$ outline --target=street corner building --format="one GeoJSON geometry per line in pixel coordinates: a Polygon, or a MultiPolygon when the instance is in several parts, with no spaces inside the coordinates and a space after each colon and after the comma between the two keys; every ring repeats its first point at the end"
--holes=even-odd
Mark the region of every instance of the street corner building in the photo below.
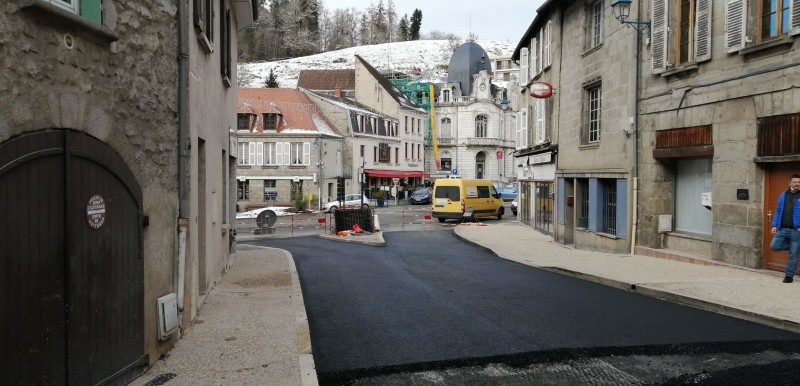
{"type": "Polygon", "coordinates": [[[4,74],[0,81],[0,199],[2,242],[0,261],[3,298],[0,302],[0,364],[6,382],[17,384],[127,384],[176,343],[183,328],[189,327],[209,290],[235,260],[229,229],[235,210],[235,154],[231,153],[231,138],[236,129],[236,33],[258,17],[255,1],[203,0],[171,2],[96,0],[9,0],[0,7],[0,65],[4,74]]]}

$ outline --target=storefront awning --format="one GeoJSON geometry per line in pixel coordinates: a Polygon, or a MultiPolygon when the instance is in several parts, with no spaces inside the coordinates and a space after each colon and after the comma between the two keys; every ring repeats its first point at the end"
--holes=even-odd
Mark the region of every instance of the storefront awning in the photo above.
{"type": "Polygon", "coordinates": [[[422,171],[413,171],[391,170],[370,170],[368,169],[364,172],[371,177],[383,177],[394,178],[417,177],[425,177],[429,174],[422,171]]]}

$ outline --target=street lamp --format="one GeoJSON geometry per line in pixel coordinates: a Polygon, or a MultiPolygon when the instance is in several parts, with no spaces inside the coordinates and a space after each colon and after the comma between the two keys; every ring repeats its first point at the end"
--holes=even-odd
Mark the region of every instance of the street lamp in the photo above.
{"type": "MultiPolygon", "coordinates": [[[[631,130],[633,137],[632,156],[632,178],[633,182],[632,191],[632,199],[633,205],[631,227],[630,248],[632,255],[635,248],[638,217],[638,109],[639,105],[638,100],[638,84],[640,76],[640,46],[641,38],[640,33],[645,27],[650,33],[651,24],[650,20],[644,21],[637,20],[631,21],[627,21],[630,13],[631,0],[614,0],[612,3],[612,9],[615,16],[621,24],[626,24],[633,27],[636,31],[635,38],[635,70],[631,93],[632,93],[631,109],[632,113],[632,125],[631,130]]],[[[641,8],[637,7],[637,15],[641,8]]]]}
{"type": "Polygon", "coordinates": [[[638,31],[640,31],[640,26],[646,27],[649,31],[650,27],[650,21],[642,21],[638,20],[632,21],[626,21],[630,14],[630,8],[632,1],[630,0],[615,0],[612,4],[612,9],[616,18],[618,19],[621,24],[627,24],[631,26],[638,31]]]}

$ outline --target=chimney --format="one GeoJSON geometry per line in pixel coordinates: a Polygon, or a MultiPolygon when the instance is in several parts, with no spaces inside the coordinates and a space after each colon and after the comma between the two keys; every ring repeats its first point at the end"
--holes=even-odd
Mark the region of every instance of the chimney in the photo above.
{"type": "Polygon", "coordinates": [[[340,86],[336,86],[334,90],[334,96],[337,97],[341,97],[342,95],[341,88],[340,86]]]}

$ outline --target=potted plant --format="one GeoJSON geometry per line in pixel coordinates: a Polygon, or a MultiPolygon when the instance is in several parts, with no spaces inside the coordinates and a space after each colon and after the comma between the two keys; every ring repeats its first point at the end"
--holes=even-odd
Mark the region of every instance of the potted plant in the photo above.
{"type": "Polygon", "coordinates": [[[373,194],[373,198],[376,200],[378,206],[381,207],[385,206],[386,192],[382,190],[378,190],[373,194]]]}

